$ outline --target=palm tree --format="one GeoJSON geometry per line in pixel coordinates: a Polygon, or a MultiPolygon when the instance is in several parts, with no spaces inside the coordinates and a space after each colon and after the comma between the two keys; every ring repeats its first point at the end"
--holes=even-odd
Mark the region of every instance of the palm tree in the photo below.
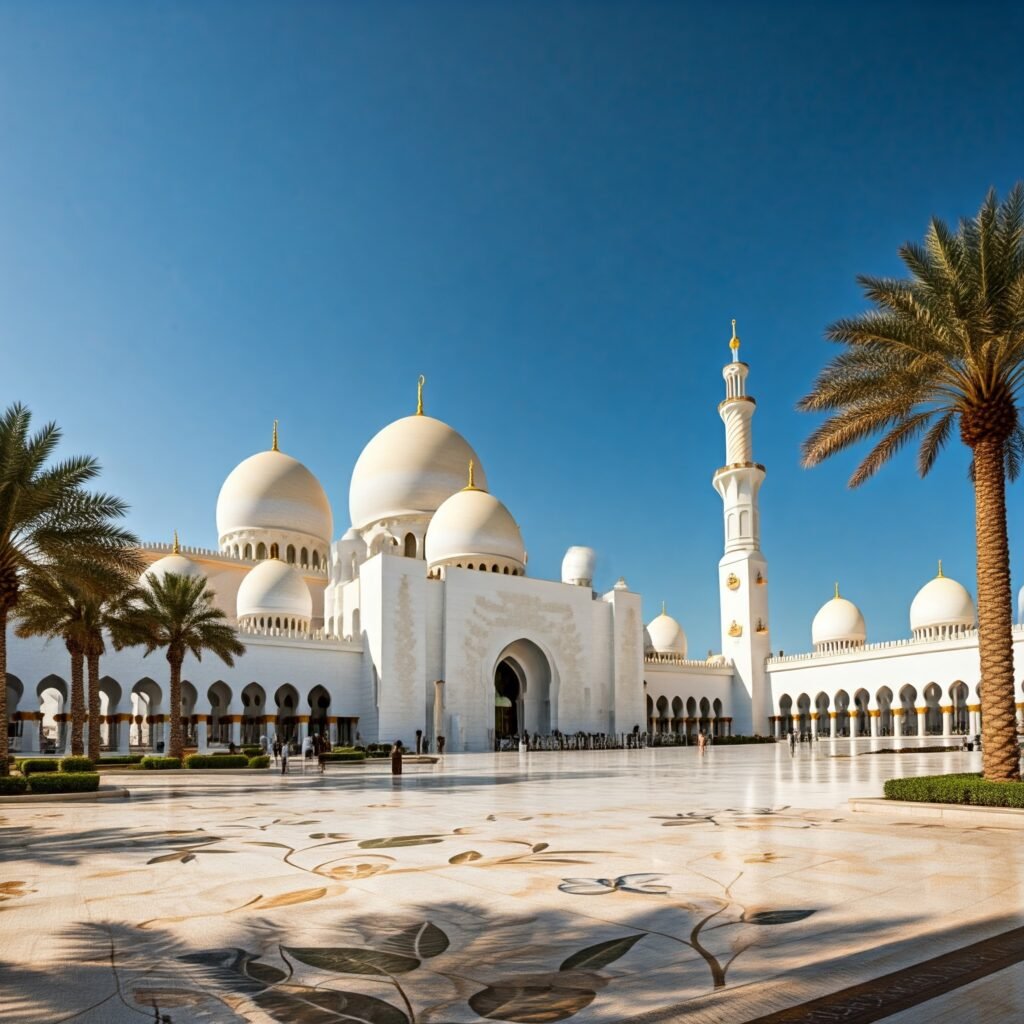
{"type": "Polygon", "coordinates": [[[96,723],[88,732],[88,755],[95,763],[100,755],[100,732],[99,725],[101,705],[100,700],[100,659],[106,651],[104,632],[117,628],[120,617],[129,603],[137,599],[142,591],[135,585],[135,577],[113,576],[109,582],[109,586],[89,594],[85,602],[85,658],[88,682],[88,715],[90,723],[96,723]]]}
{"type": "MultiPolygon", "coordinates": [[[[88,602],[82,590],[66,580],[59,579],[50,574],[36,573],[25,587],[16,611],[18,622],[15,631],[20,638],[41,637],[62,639],[69,653],[71,662],[71,685],[70,694],[71,716],[71,753],[77,757],[84,753],[83,737],[86,714],[86,704],[83,685],[84,667],[89,630],[88,621],[88,602]]],[[[97,730],[93,726],[90,735],[97,730]]]]}
{"type": "Polygon", "coordinates": [[[205,577],[189,577],[167,572],[162,578],[150,576],[140,591],[137,600],[127,605],[117,619],[111,622],[111,634],[116,647],[140,645],[146,648],[144,657],[158,649],[166,648],[166,657],[170,667],[169,699],[171,724],[168,754],[172,757],[182,758],[183,740],[181,725],[181,668],[186,653],[190,652],[200,661],[204,651],[211,651],[230,667],[234,664],[234,658],[245,653],[245,646],[238,641],[234,629],[225,622],[226,614],[213,604],[214,594],[208,589],[205,577]]]}
{"type": "Polygon", "coordinates": [[[839,320],[827,329],[827,338],[848,346],[826,366],[798,407],[805,411],[830,413],[803,444],[803,463],[809,467],[874,435],[882,434],[851,477],[850,486],[860,486],[909,441],[922,438],[916,463],[921,476],[927,474],[955,428],[972,455],[971,474],[975,497],[978,615],[985,778],[995,780],[1020,779],[1019,751],[1016,737],[1010,578],[1004,483],[1017,477],[1024,462],[1024,430],[1017,407],[1024,375],[1024,184],[1018,183],[1001,203],[991,190],[974,218],[961,220],[957,231],[933,218],[922,245],[907,243],[899,251],[910,277],[898,279],[863,276],[858,279],[873,308],[855,317],[839,320]]]}
{"type": "MultiPolygon", "coordinates": [[[[129,573],[138,565],[137,538],[113,523],[127,512],[125,504],[115,497],[83,490],[84,485],[100,472],[95,458],[79,456],[48,464],[62,435],[52,422],[30,437],[31,413],[21,404],[13,404],[0,417],[0,684],[6,681],[6,629],[27,581],[35,575],[57,579],[72,565],[119,567],[129,573]]],[[[6,685],[0,685],[0,775],[9,771],[6,685]]]]}

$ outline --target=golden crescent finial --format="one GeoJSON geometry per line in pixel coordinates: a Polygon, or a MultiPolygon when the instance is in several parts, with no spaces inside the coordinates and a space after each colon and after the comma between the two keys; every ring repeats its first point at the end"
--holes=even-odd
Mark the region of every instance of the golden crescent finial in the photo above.
{"type": "Polygon", "coordinates": [[[840,599],[839,585],[837,580],[834,586],[834,599],[840,599]]]}
{"type": "Polygon", "coordinates": [[[474,479],[474,462],[471,458],[468,465],[468,483],[466,489],[469,490],[476,490],[474,479]]]}
{"type": "Polygon", "coordinates": [[[424,415],[423,396],[423,391],[426,379],[424,375],[420,374],[418,378],[417,397],[417,415],[424,415]]]}
{"type": "Polygon", "coordinates": [[[733,351],[734,355],[737,353],[740,346],[740,340],[736,333],[736,320],[732,318],[732,336],[729,343],[729,347],[733,351]]]}
{"type": "Polygon", "coordinates": [[[279,452],[278,433],[278,421],[276,418],[273,423],[272,440],[272,451],[279,452]]]}
{"type": "Polygon", "coordinates": [[[666,615],[666,602],[663,600],[662,602],[661,613],[663,616],[666,615]]]}
{"type": "Polygon", "coordinates": [[[180,554],[180,546],[178,534],[176,528],[173,533],[172,553],[176,554],[180,554]]]}
{"type": "Polygon", "coordinates": [[[938,561],[938,572],[937,574],[938,578],[943,578],[943,572],[942,561],[940,558],[938,561]]]}

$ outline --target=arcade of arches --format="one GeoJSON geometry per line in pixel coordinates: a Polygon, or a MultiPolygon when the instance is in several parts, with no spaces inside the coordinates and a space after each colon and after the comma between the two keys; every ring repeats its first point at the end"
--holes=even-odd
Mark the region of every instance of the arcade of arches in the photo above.
{"type": "MultiPolygon", "coordinates": [[[[980,684],[955,680],[944,687],[931,681],[919,689],[911,684],[896,687],[882,686],[872,693],[862,688],[851,692],[841,689],[830,695],[822,691],[812,698],[808,693],[784,694],[779,698],[777,712],[772,718],[773,734],[778,738],[792,731],[800,735],[831,737],[888,736],[948,736],[958,734],[975,735],[981,732],[981,709],[980,684]]],[[[1024,704],[1018,703],[1018,717],[1024,704]]]]}
{"type": "Polygon", "coordinates": [[[663,695],[655,700],[648,694],[646,698],[648,729],[649,734],[653,736],[685,738],[692,741],[701,731],[714,737],[731,735],[732,717],[723,715],[723,702],[718,698],[710,699],[706,697],[696,698],[691,696],[684,701],[679,695],[670,699],[663,695]]]}
{"type": "MultiPolygon", "coordinates": [[[[339,713],[342,709],[333,709],[328,688],[318,684],[302,693],[289,682],[272,689],[255,682],[234,689],[222,680],[212,683],[201,697],[194,683],[183,679],[181,715],[187,745],[202,750],[230,744],[256,744],[264,735],[270,743],[275,735],[300,745],[307,735],[323,735],[336,745],[355,742],[359,717],[339,713]]],[[[146,676],[127,686],[105,675],[101,680],[101,748],[111,752],[163,749],[169,737],[169,710],[167,706],[167,685],[146,676]]],[[[6,677],[12,751],[64,751],[70,746],[70,686],[64,678],[53,674],[39,681],[34,690],[11,674],[6,677]]]]}

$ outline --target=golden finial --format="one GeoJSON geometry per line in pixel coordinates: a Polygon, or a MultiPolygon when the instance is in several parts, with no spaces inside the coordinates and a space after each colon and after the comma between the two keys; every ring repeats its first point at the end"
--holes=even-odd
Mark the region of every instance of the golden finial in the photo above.
{"type": "Polygon", "coordinates": [[[733,351],[734,359],[738,358],[738,351],[740,347],[740,340],[736,333],[736,320],[732,318],[732,336],[729,343],[729,347],[733,351]]]}
{"type": "Polygon", "coordinates": [[[278,421],[276,418],[273,423],[272,442],[272,451],[276,452],[279,451],[278,436],[278,421]]]}
{"type": "Polygon", "coordinates": [[[173,535],[172,553],[176,554],[180,554],[180,546],[178,534],[177,530],[174,530],[173,535]]]}
{"type": "Polygon", "coordinates": [[[474,479],[474,462],[471,458],[468,465],[468,482],[464,490],[477,490],[474,479]]]}
{"type": "Polygon", "coordinates": [[[661,613],[662,617],[666,615],[666,602],[662,601],[661,613]]]}
{"type": "Polygon", "coordinates": [[[937,578],[943,578],[943,574],[942,561],[940,558],[938,561],[938,569],[937,578]]]}
{"type": "Polygon", "coordinates": [[[839,585],[837,580],[834,585],[834,599],[840,599],[839,585]]]}
{"type": "Polygon", "coordinates": [[[417,415],[424,415],[423,398],[423,390],[425,382],[425,376],[421,373],[418,378],[417,399],[417,415]]]}

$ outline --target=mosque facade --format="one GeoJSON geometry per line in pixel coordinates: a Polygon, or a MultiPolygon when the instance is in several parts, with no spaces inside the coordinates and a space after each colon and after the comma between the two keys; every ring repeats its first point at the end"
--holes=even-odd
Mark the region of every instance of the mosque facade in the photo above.
{"type": "MultiPolygon", "coordinates": [[[[979,664],[973,601],[963,586],[940,573],[920,590],[910,609],[912,637],[868,645],[863,615],[838,589],[813,620],[811,652],[773,656],[770,639],[768,563],[760,547],[759,492],[767,470],[753,459],[752,417],[756,408],[734,326],[719,412],[725,431],[725,463],[711,477],[723,506],[723,552],[716,574],[721,617],[720,653],[693,660],[682,625],[664,611],[644,626],[640,598],[621,578],[606,594],[593,591],[595,552],[582,545],[567,550],[559,581],[531,577],[522,533],[506,505],[491,492],[483,462],[468,441],[449,425],[424,413],[422,377],[416,412],[384,427],[366,444],[351,473],[348,528],[335,540],[333,511],[319,480],[301,462],[279,449],[276,423],[271,448],[248,457],[227,476],[216,503],[217,549],[147,543],[145,580],[171,573],[204,577],[248,650],[231,668],[211,656],[184,663],[181,713],[189,741],[201,750],[279,736],[298,743],[312,731],[336,743],[413,741],[418,733],[435,749],[442,735],[448,751],[490,751],[503,736],[587,733],[619,737],[636,730],[665,735],[803,733],[827,736],[947,734],[980,729],[979,664]]],[[[68,665],[63,643],[19,639],[8,634],[8,712],[13,750],[64,749],[68,741],[68,665]]],[[[100,730],[105,747],[118,751],[158,747],[168,732],[167,671],[159,654],[109,650],[102,661],[100,730]]]]}

